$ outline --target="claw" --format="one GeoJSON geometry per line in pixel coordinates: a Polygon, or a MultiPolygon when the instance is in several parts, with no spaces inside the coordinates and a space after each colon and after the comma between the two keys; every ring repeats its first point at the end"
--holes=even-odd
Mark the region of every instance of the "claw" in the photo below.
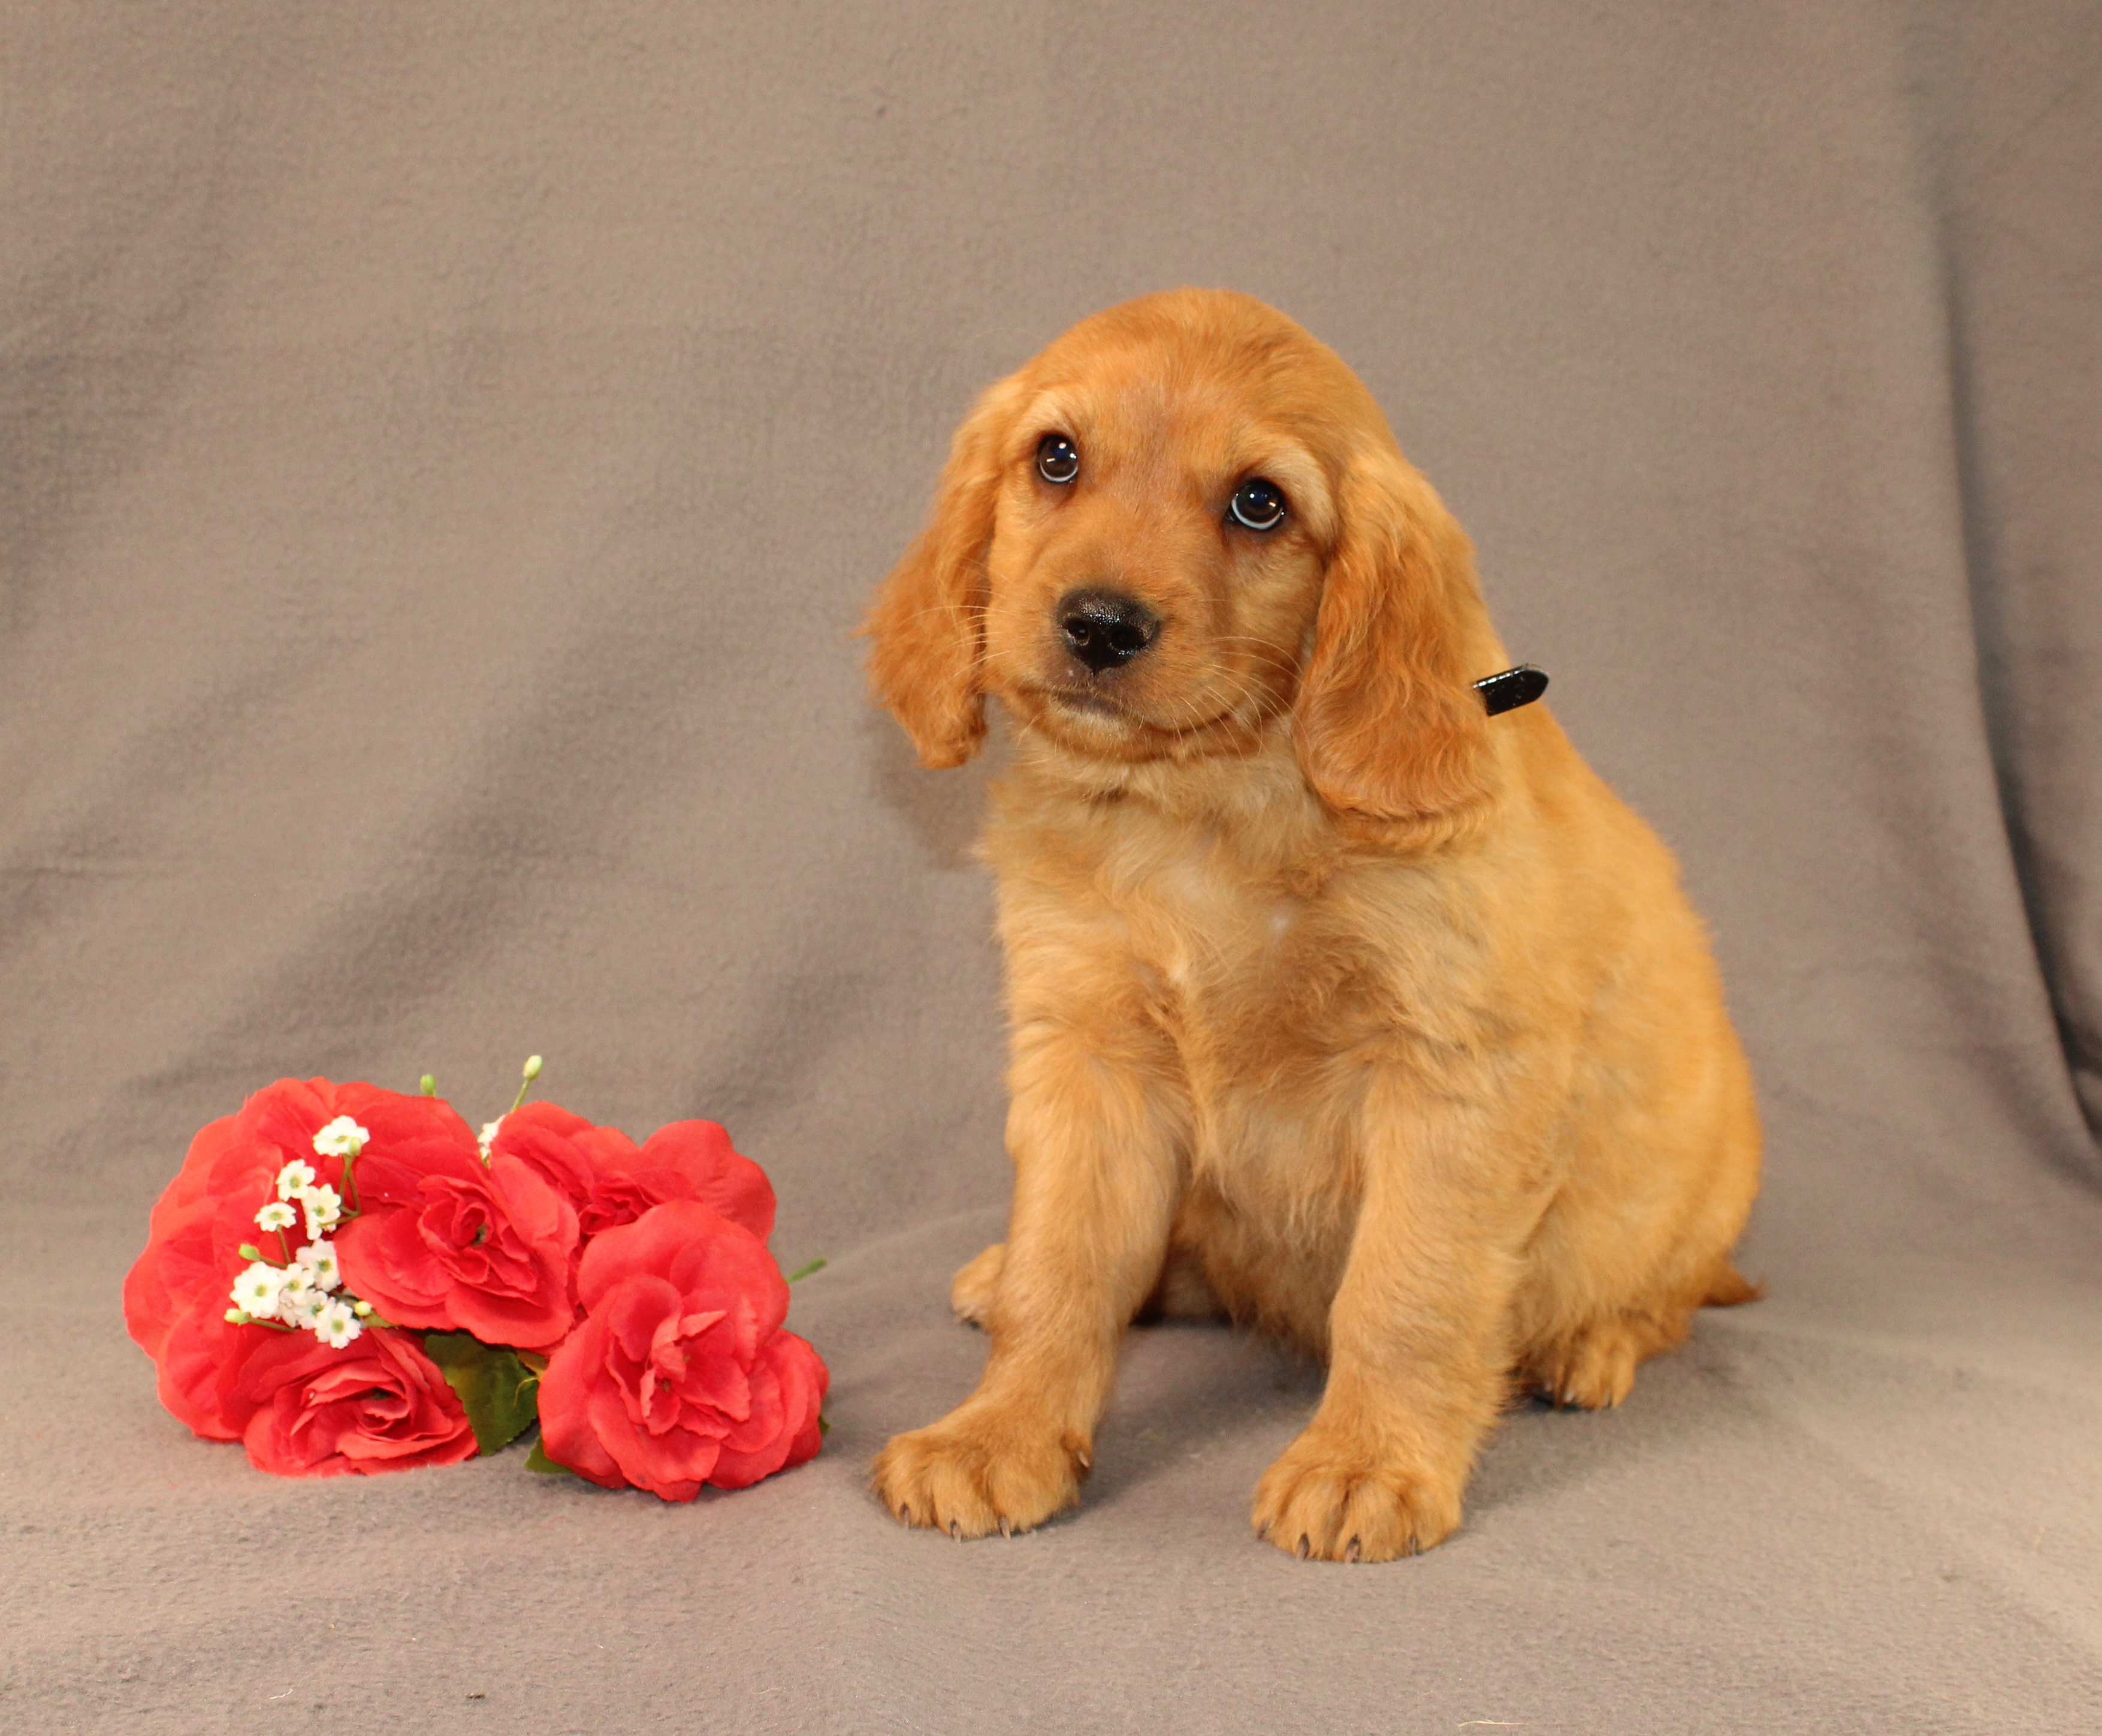
{"type": "Polygon", "coordinates": [[[1011,1521],[1008,1516],[1002,1514],[998,1516],[998,1527],[1003,1537],[1009,1537],[1013,1534],[1011,1521]]]}
{"type": "Polygon", "coordinates": [[[1307,1559],[1310,1552],[1310,1539],[1306,1534],[1302,1534],[1298,1541],[1296,1551],[1297,1557],[1302,1560],[1307,1559]]]}
{"type": "Polygon", "coordinates": [[[962,1534],[959,1521],[952,1519],[948,1528],[949,1534],[954,1540],[962,1541],[962,1534]]]}
{"type": "Polygon", "coordinates": [[[1355,1536],[1350,1538],[1344,1556],[1346,1561],[1355,1563],[1359,1561],[1361,1552],[1361,1539],[1355,1536]]]}
{"type": "Polygon", "coordinates": [[[913,1524],[912,1512],[909,1505],[901,1503],[898,1510],[898,1516],[902,1524],[909,1527],[913,1524]]]}

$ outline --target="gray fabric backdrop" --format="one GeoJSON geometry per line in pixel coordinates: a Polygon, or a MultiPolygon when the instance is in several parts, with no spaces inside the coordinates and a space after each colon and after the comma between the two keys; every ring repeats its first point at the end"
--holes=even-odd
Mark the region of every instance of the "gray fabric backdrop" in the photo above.
{"type": "Polygon", "coordinates": [[[2102,1123],[2102,12],[2093,4],[1344,2],[1310,6],[9,4],[0,17],[0,1721],[16,1729],[1439,1731],[2083,1731],[2102,1723],[2102,1165],[2084,1116],[2102,1123]],[[1772,1155],[1746,1260],[1770,1299],[1714,1316],[1614,1414],[1515,1414],[1489,1450],[1464,1533],[1426,1559],[1372,1570],[1298,1565],[1248,1536],[1252,1483],[1311,1409],[1317,1382],[1257,1343],[1193,1326],[1137,1334],[1084,1509],[1040,1534],[965,1547],[894,1528],[861,1488],[868,1455],[968,1390],[982,1342],[946,1319],[946,1278],[1002,1221],[1001,1050],[987,889],[967,856],[983,773],[925,774],[863,699],[850,631],[867,593],[916,528],[947,433],[975,388],[1101,304],[1182,282],[1242,287],[1291,311],[1356,365],[1474,535],[1506,641],[1555,675],[1554,704],[1583,749],[1681,851],[1758,1069],[1772,1155]],[[777,1181],[783,1262],[830,1255],[793,1315],[835,1370],[830,1443],[815,1463],[748,1493],[681,1508],[528,1476],[517,1455],[391,1480],[276,1482],[167,1419],[117,1313],[117,1285],[192,1130],[282,1073],[441,1082],[475,1121],[500,1109],[526,1052],[548,1056],[546,1095],[636,1134],[697,1112],[722,1119],[777,1181]]]}

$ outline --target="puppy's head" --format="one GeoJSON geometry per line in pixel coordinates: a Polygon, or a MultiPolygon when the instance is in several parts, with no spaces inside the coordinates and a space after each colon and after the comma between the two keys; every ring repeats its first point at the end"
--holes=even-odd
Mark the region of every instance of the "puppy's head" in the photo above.
{"type": "Polygon", "coordinates": [[[880,588],[867,620],[874,692],[911,734],[924,764],[951,766],[969,759],[983,735],[982,695],[996,695],[1027,727],[1083,756],[1127,761],[1248,753],[1285,719],[1306,779],[1331,807],[1399,820],[1463,807],[1479,793],[1484,716],[1470,680],[1492,669],[1497,647],[1477,593],[1467,539],[1399,451],[1371,396],[1339,358],[1292,322],[1249,297],[1180,290],[1130,302],[1084,321],[980,398],[956,435],[929,526],[880,588]]]}

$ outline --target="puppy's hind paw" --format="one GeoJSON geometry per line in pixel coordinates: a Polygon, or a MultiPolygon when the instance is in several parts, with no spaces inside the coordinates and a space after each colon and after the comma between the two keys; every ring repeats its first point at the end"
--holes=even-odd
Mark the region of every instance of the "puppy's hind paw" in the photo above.
{"type": "Polygon", "coordinates": [[[1674,1347],[1687,1335],[1684,1316],[1665,1317],[1630,1313],[1594,1321],[1572,1334],[1565,1341],[1532,1359],[1528,1371],[1531,1382],[1555,1406],[1595,1410],[1615,1407],[1625,1400],[1634,1384],[1638,1367],[1645,1358],[1674,1347]]]}
{"type": "Polygon", "coordinates": [[[1004,1243],[989,1245],[959,1270],[952,1281],[950,1296],[952,1310],[959,1321],[983,1327],[987,1323],[1004,1262],[1004,1243]]]}

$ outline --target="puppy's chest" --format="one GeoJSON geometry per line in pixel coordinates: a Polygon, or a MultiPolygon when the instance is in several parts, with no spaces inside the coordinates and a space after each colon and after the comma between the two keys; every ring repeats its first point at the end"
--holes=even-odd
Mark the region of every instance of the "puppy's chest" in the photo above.
{"type": "Polygon", "coordinates": [[[1272,1089],[1312,1063],[1346,1051],[1379,1029],[1394,992],[1386,961],[1368,952],[1334,895],[1293,889],[1282,878],[1247,875],[1209,855],[1196,855],[1164,864],[1129,886],[1116,900],[1135,970],[1149,988],[1157,1019],[1177,1042],[1195,1084],[1226,1088],[1238,1082],[1272,1089]]]}

